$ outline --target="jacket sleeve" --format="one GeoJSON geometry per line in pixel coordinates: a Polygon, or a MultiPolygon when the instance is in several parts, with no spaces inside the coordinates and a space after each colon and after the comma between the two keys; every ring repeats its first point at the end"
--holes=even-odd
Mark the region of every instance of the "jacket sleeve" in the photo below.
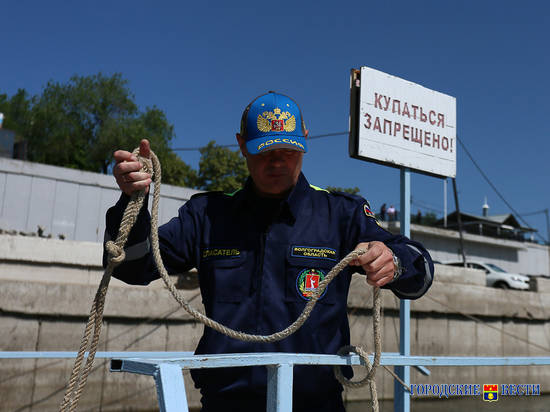
{"type": "MultiPolygon", "coordinates": [[[[147,208],[148,198],[147,196],[129,235],[125,248],[125,260],[118,266],[114,270],[113,276],[129,284],[146,285],[152,281],[159,278],[159,273],[154,262],[150,235],[151,231],[151,218],[147,208]]],[[[194,250],[197,226],[193,215],[191,206],[188,202],[179,209],[178,215],[165,224],[159,227],[159,243],[162,259],[169,274],[175,274],[184,272],[195,266],[196,258],[194,250]]],[[[103,256],[103,267],[107,265],[108,254],[105,247],[107,241],[116,239],[124,211],[130,200],[129,196],[122,194],[117,203],[106,212],[106,225],[103,256]]]]}
{"type": "Polygon", "coordinates": [[[428,252],[419,242],[413,241],[402,235],[393,235],[379,225],[366,200],[362,199],[362,204],[356,207],[354,212],[350,230],[350,251],[360,242],[380,241],[390,248],[399,259],[404,270],[399,279],[382,287],[391,289],[396,296],[402,299],[417,299],[426,293],[433,281],[434,268],[432,260],[428,252]]]}

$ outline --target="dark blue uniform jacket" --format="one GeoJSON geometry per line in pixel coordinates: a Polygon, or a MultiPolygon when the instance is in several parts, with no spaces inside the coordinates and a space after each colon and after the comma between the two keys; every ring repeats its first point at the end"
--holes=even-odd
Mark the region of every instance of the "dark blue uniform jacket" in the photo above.
{"type": "MultiPolygon", "coordinates": [[[[432,283],[433,263],[423,246],[402,236],[391,234],[378,225],[366,201],[358,196],[341,193],[331,193],[310,185],[302,174],[288,198],[282,201],[262,199],[255,195],[250,178],[243,189],[229,195],[217,191],[195,195],[179,209],[179,214],[159,229],[162,256],[169,273],[180,273],[194,267],[198,269],[203,303],[208,316],[232,328],[254,334],[270,334],[285,328],[299,316],[314,289],[331,268],[360,242],[383,241],[400,259],[406,272],[388,287],[400,298],[416,299],[425,293],[432,283]]],[[[206,327],[196,351],[197,354],[256,352],[336,353],[341,346],[349,344],[350,336],[346,307],[351,275],[356,269],[345,270],[332,281],[303,327],[290,337],[272,344],[250,343],[234,340],[206,327]]],[[[193,378],[205,397],[214,397],[232,393],[265,394],[266,374],[264,367],[194,370],[193,378]]],[[[148,245],[151,217],[144,206],[128,240],[128,260],[116,268],[115,277],[131,284],[147,284],[158,277],[148,245]]],[[[295,367],[294,394],[296,399],[321,399],[340,393],[341,388],[334,377],[331,367],[304,367],[295,367]]],[[[107,237],[115,238],[128,197],[123,195],[116,205],[107,212],[107,237]]]]}

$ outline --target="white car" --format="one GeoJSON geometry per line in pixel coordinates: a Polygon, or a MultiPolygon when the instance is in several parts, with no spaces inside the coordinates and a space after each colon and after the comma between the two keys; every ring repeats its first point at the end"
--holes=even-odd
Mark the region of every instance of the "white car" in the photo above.
{"type": "MultiPolygon", "coordinates": [[[[528,276],[507,272],[496,265],[490,263],[467,260],[467,267],[469,268],[483,270],[486,274],[486,285],[488,286],[506,289],[514,289],[527,290],[530,288],[528,276]]],[[[445,263],[447,265],[463,267],[463,261],[454,261],[445,263]]]]}

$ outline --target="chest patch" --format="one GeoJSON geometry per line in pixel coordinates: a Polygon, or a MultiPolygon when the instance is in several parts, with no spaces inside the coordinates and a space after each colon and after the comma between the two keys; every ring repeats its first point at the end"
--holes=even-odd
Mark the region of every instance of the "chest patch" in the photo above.
{"type": "Polygon", "coordinates": [[[201,251],[201,259],[209,259],[230,258],[236,258],[241,257],[241,251],[236,248],[206,248],[201,251]]]}
{"type": "Polygon", "coordinates": [[[334,249],[323,247],[299,246],[292,246],[291,251],[291,256],[308,258],[325,259],[336,261],[336,250],[334,249]]]}
{"type": "MultiPolygon", "coordinates": [[[[316,291],[319,286],[320,282],[325,278],[325,274],[322,270],[316,269],[305,269],[300,272],[297,278],[296,283],[296,288],[298,293],[303,299],[307,300],[311,300],[311,298],[316,291]]],[[[328,286],[323,293],[320,298],[321,298],[325,295],[328,288],[328,286]]]]}

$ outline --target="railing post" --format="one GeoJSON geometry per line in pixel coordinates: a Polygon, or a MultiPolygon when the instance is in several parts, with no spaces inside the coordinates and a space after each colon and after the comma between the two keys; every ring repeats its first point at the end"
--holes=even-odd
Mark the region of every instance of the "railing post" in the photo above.
{"type": "Polygon", "coordinates": [[[158,366],[157,372],[153,375],[155,380],[160,410],[162,412],[188,412],[188,406],[185,387],[183,378],[182,369],[180,365],[176,363],[160,363],[158,366]]]}
{"type": "Polygon", "coordinates": [[[292,411],[293,376],[293,364],[278,364],[276,365],[267,365],[267,403],[266,412],[287,412],[292,411]]]}

